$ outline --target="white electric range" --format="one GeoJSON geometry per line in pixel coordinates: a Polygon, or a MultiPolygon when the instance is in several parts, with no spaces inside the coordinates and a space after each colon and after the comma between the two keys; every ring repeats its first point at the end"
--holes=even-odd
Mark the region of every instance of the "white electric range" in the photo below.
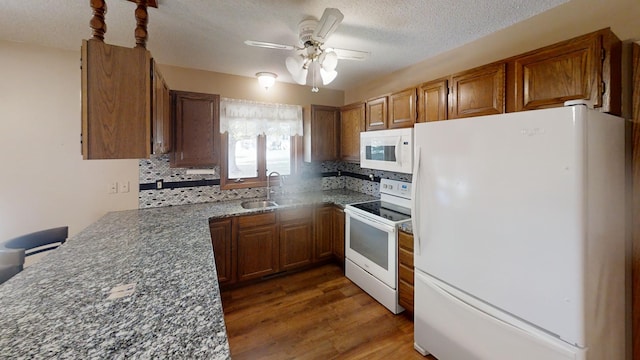
{"type": "Polygon", "coordinates": [[[411,183],[395,180],[381,179],[380,186],[380,200],[345,205],[345,272],[346,276],[396,315],[405,309],[398,305],[397,243],[398,239],[398,225],[411,220],[411,183]]]}

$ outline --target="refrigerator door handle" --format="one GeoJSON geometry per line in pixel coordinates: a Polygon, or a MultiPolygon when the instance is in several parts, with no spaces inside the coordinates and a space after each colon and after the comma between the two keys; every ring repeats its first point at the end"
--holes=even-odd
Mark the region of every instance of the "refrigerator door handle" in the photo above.
{"type": "Polygon", "coordinates": [[[421,246],[420,233],[417,220],[419,217],[419,203],[418,199],[420,182],[419,179],[419,175],[421,151],[421,147],[418,146],[415,151],[414,167],[413,171],[412,180],[412,189],[411,193],[412,209],[412,214],[411,218],[412,230],[414,238],[414,251],[416,256],[419,256],[421,253],[421,246]]]}

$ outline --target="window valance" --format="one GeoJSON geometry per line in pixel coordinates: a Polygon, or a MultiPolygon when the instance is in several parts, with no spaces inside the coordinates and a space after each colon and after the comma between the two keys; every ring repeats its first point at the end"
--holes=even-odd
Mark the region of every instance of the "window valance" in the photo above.
{"type": "Polygon", "coordinates": [[[225,98],[221,98],[220,105],[220,133],[228,132],[231,134],[246,136],[256,136],[264,134],[268,136],[283,135],[303,135],[302,112],[302,107],[298,105],[293,105],[259,102],[247,100],[225,98]]]}

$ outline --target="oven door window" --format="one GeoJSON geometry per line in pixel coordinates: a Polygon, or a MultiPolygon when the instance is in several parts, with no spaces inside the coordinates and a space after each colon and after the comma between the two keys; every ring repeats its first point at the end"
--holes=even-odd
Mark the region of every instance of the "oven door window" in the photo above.
{"type": "Polygon", "coordinates": [[[385,270],[389,270],[389,233],[368,225],[357,219],[358,218],[351,217],[349,233],[350,237],[350,249],[371,261],[385,270]]]}
{"type": "Polygon", "coordinates": [[[395,147],[394,145],[367,145],[365,148],[366,159],[371,160],[390,162],[396,162],[395,147]]]}

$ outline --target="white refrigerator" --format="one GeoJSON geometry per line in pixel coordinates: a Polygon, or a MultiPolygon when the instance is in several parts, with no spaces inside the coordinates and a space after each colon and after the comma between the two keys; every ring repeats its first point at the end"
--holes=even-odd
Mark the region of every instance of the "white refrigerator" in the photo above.
{"type": "Polygon", "coordinates": [[[415,348],[424,355],[430,353],[440,360],[484,359],[488,360],[625,359],[624,119],[577,105],[565,107],[463,119],[416,124],[413,184],[413,224],[415,260],[415,348]]]}

